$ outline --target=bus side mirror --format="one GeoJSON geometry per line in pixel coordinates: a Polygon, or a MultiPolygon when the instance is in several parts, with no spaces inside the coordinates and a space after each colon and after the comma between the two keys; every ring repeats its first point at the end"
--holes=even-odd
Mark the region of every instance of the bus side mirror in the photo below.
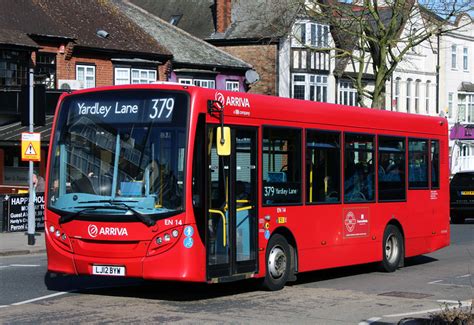
{"type": "Polygon", "coordinates": [[[220,156],[229,156],[231,153],[231,145],[230,128],[228,127],[218,127],[217,129],[216,140],[217,154],[220,156]]]}

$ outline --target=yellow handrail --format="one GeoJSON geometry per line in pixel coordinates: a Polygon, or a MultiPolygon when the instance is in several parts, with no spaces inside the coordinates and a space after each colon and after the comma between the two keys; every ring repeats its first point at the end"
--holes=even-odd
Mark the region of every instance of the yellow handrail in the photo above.
{"type": "Polygon", "coordinates": [[[226,229],[227,231],[226,222],[226,218],[223,212],[219,210],[209,209],[209,213],[212,213],[220,215],[222,219],[223,223],[223,245],[225,248],[227,244],[226,237],[226,229]]]}
{"type": "Polygon", "coordinates": [[[237,211],[238,212],[252,209],[254,207],[252,206],[243,206],[245,207],[241,207],[236,209],[237,211]]]}

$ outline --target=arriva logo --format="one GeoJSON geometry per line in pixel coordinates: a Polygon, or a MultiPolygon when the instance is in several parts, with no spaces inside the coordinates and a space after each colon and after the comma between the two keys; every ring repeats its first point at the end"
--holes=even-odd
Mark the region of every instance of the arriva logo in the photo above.
{"type": "Polygon", "coordinates": [[[128,232],[126,228],[110,227],[100,227],[100,229],[95,225],[92,224],[88,226],[88,233],[90,237],[94,238],[98,235],[121,236],[128,236],[128,232]]]}
{"type": "Polygon", "coordinates": [[[225,97],[222,93],[218,92],[216,92],[215,96],[215,100],[219,101],[225,105],[226,106],[231,106],[245,108],[250,108],[250,103],[248,99],[249,98],[245,98],[236,96],[228,96],[226,99],[225,97]]]}
{"type": "Polygon", "coordinates": [[[89,236],[95,238],[97,236],[98,232],[98,227],[96,225],[90,224],[88,227],[88,232],[89,236]]]}

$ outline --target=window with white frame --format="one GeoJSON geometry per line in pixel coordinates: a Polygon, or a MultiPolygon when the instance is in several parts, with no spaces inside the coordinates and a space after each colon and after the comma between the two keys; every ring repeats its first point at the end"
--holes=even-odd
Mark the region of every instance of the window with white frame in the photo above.
{"type": "Polygon", "coordinates": [[[457,67],[457,46],[453,44],[451,47],[451,67],[452,69],[456,69],[457,67]]]}
{"type": "Polygon", "coordinates": [[[426,113],[429,114],[430,112],[430,108],[429,110],[430,104],[430,90],[431,82],[429,79],[426,83],[425,96],[425,105],[426,113]]]}
{"type": "Polygon", "coordinates": [[[468,66],[468,49],[469,48],[465,47],[463,49],[463,69],[464,71],[468,71],[469,67],[468,66]]]}
{"type": "Polygon", "coordinates": [[[458,95],[458,113],[459,121],[462,122],[470,123],[474,123],[474,94],[470,94],[462,93],[458,95]]]}
{"type": "Polygon", "coordinates": [[[448,95],[448,117],[451,118],[453,117],[453,104],[454,94],[453,92],[449,92],[448,95]]]}
{"type": "Polygon", "coordinates": [[[84,86],[84,88],[92,88],[96,86],[96,78],[95,73],[96,67],[91,65],[76,65],[76,80],[81,81],[83,82],[84,86]]]}
{"type": "Polygon", "coordinates": [[[339,98],[338,103],[344,105],[354,106],[358,106],[357,99],[357,90],[353,87],[353,83],[350,81],[340,81],[339,84],[339,98]]]}
{"type": "Polygon", "coordinates": [[[328,88],[327,76],[319,75],[310,75],[309,90],[310,91],[309,95],[309,99],[313,101],[323,102],[327,102],[327,86],[328,88]]]}
{"type": "Polygon", "coordinates": [[[293,98],[310,100],[314,101],[327,102],[327,86],[328,88],[327,79],[328,77],[324,75],[302,74],[293,74],[293,98]]]}
{"type": "Polygon", "coordinates": [[[115,77],[114,83],[115,85],[119,85],[130,84],[130,69],[128,68],[116,68],[114,69],[115,75],[114,73],[115,77]]]}
{"type": "Polygon", "coordinates": [[[240,89],[240,85],[238,81],[230,80],[226,80],[226,90],[231,91],[233,91],[238,92],[240,89]]]}
{"type": "Polygon", "coordinates": [[[419,114],[419,102],[420,90],[420,86],[421,80],[417,79],[416,81],[415,79],[415,88],[414,105],[415,113],[419,114]]]}
{"type": "Polygon", "coordinates": [[[157,78],[157,75],[156,70],[144,69],[131,69],[131,83],[134,84],[146,84],[156,82],[157,78]]]}
{"type": "Polygon", "coordinates": [[[296,46],[297,47],[306,45],[308,46],[320,48],[327,48],[329,45],[329,36],[330,34],[328,25],[310,22],[304,23],[298,23],[294,25],[293,33],[294,35],[292,42],[292,46],[296,46]]]}
{"type": "Polygon", "coordinates": [[[194,85],[205,88],[215,88],[215,80],[199,79],[194,79],[193,82],[194,85]]]}
{"type": "Polygon", "coordinates": [[[293,98],[298,99],[306,99],[306,75],[299,75],[295,74],[294,76],[293,74],[293,98]]]}
{"type": "Polygon", "coordinates": [[[125,67],[116,67],[114,70],[115,79],[114,82],[115,85],[132,84],[146,84],[156,82],[157,75],[156,70],[150,69],[140,69],[125,67]]]}
{"type": "Polygon", "coordinates": [[[188,78],[178,78],[178,83],[187,85],[191,85],[193,84],[192,79],[188,78]]]}
{"type": "Polygon", "coordinates": [[[412,79],[407,79],[406,88],[406,111],[409,113],[411,109],[411,98],[412,94],[411,91],[412,83],[412,79]]]}
{"type": "Polygon", "coordinates": [[[398,76],[395,80],[395,92],[394,96],[395,100],[395,110],[398,111],[399,111],[400,105],[400,88],[401,78],[399,77],[398,76]]]}

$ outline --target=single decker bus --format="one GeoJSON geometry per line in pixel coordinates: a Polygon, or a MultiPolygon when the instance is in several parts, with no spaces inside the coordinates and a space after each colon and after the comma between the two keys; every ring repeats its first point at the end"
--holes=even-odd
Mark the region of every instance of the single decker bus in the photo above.
{"type": "Polygon", "coordinates": [[[447,125],[446,119],[379,110],[226,91],[174,84],[116,86],[76,91],[62,96],[58,104],[51,139],[47,171],[45,227],[49,271],[55,273],[134,277],[149,279],[216,283],[258,277],[267,290],[279,290],[289,281],[294,281],[298,272],[377,262],[383,271],[391,272],[403,266],[405,258],[431,252],[450,244],[447,125]]]}

